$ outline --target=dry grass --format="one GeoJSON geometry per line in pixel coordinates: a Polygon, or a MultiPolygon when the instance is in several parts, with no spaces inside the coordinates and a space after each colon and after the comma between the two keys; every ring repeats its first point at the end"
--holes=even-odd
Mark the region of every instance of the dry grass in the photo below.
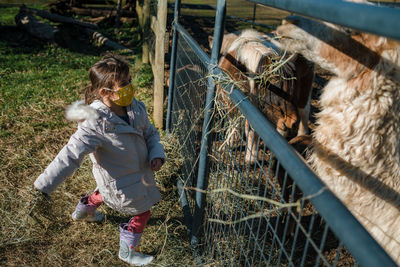
{"type": "MultiPolygon", "coordinates": [[[[13,126],[13,135],[0,139],[1,152],[0,197],[0,225],[2,230],[0,234],[0,266],[111,266],[124,265],[117,257],[119,239],[118,224],[129,220],[129,216],[119,214],[106,207],[100,208],[106,215],[105,222],[98,224],[90,224],[71,221],[71,215],[80,196],[95,188],[95,183],[92,177],[90,160],[86,159],[80,169],[51,195],[51,201],[44,206],[36,201],[32,194],[32,185],[34,181],[65,143],[76,127],[72,123],[56,129],[45,129],[39,132],[31,129],[36,120],[50,120],[42,117],[43,111],[37,110],[37,105],[23,108],[23,112],[17,119],[17,125],[13,126]],[[24,122],[23,116],[33,119],[24,122]],[[32,135],[25,134],[32,131],[32,135]]],[[[174,181],[179,170],[179,157],[174,155],[176,151],[174,141],[163,136],[168,160],[162,171],[157,173],[156,178],[161,186],[163,200],[152,209],[152,217],[145,231],[140,249],[156,256],[155,265],[165,266],[172,265],[191,265],[192,258],[185,228],[182,224],[181,206],[178,202],[174,185],[174,181]]],[[[62,113],[62,106],[67,103],[58,102],[58,110],[62,113]]],[[[50,105],[45,108],[45,113],[54,107],[50,105]]]]}
{"type": "MultiPolygon", "coordinates": [[[[118,259],[119,241],[118,223],[129,221],[130,217],[116,212],[103,205],[100,209],[105,215],[105,220],[101,223],[93,223],[73,222],[71,217],[80,196],[94,189],[96,185],[91,173],[91,164],[88,156],[77,172],[70,177],[52,194],[49,202],[36,198],[33,193],[33,183],[66,143],[76,128],[76,124],[65,120],[64,111],[68,104],[83,97],[83,89],[88,82],[87,71],[90,66],[99,59],[104,50],[91,47],[92,53],[81,52],[48,44],[16,45],[18,40],[11,40],[11,35],[0,34],[0,200],[0,266],[128,266],[118,259]]],[[[161,133],[168,160],[161,171],[156,173],[156,179],[161,189],[163,200],[152,208],[152,216],[144,233],[139,250],[156,256],[153,266],[191,266],[193,259],[175,186],[182,160],[178,151],[179,146],[173,135],[169,137],[161,133]]],[[[147,75],[145,79],[138,79],[143,86],[138,89],[137,98],[145,102],[146,106],[151,107],[152,93],[151,83],[146,85],[149,73],[139,71],[144,67],[136,64],[134,56],[130,61],[133,67],[132,72],[147,75]]],[[[14,12],[19,12],[16,8],[2,8],[0,12],[6,12],[13,16],[14,12]]],[[[22,36],[15,28],[16,36],[22,36]]]]}
{"type": "MultiPolygon", "coordinates": [[[[44,111],[37,110],[37,104],[24,108],[17,120],[17,125],[13,126],[13,135],[5,138],[0,139],[1,152],[0,197],[0,225],[2,230],[0,234],[0,266],[111,266],[124,265],[117,257],[119,240],[118,223],[127,222],[130,217],[118,213],[106,207],[100,208],[106,215],[105,221],[99,224],[91,224],[72,221],[71,215],[80,196],[95,188],[95,183],[91,173],[91,164],[87,157],[80,169],[52,194],[50,203],[38,203],[32,194],[32,186],[33,182],[55,156],[76,127],[73,123],[69,123],[62,127],[55,129],[36,132],[30,129],[35,122],[39,120],[44,111]],[[29,139],[25,133],[31,131],[32,135],[29,139]],[[24,122],[23,116],[33,119],[24,122]]],[[[159,204],[152,209],[152,216],[145,231],[140,249],[156,256],[155,265],[163,266],[176,265],[191,265],[192,258],[185,228],[182,224],[181,208],[176,196],[175,183],[180,161],[176,149],[176,144],[164,135],[163,139],[168,159],[163,169],[155,175],[161,187],[163,199],[159,204]]],[[[61,106],[67,104],[60,101],[57,105],[61,113],[61,106]]],[[[53,108],[50,104],[45,109],[44,113],[53,108]]]]}

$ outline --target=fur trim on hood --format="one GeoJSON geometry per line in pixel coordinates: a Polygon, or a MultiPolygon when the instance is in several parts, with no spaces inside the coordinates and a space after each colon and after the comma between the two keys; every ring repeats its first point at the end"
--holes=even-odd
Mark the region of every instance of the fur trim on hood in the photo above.
{"type": "Polygon", "coordinates": [[[98,113],[95,109],[88,105],[85,105],[83,100],[78,100],[80,101],[76,101],[69,106],[67,107],[65,115],[67,120],[79,122],[81,122],[85,120],[94,120],[100,117],[98,113]]]}

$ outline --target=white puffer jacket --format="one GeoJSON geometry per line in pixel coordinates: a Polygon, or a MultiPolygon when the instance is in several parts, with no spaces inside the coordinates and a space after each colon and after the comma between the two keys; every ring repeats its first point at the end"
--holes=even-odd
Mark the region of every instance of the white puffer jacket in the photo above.
{"type": "Polygon", "coordinates": [[[68,177],[72,175],[81,164],[85,155],[89,153],[93,166],[93,174],[100,192],[105,203],[110,207],[123,213],[131,215],[139,214],[148,210],[156,203],[161,200],[160,192],[156,185],[150,165],[151,160],[158,158],[165,160],[163,147],[160,143],[159,133],[149,121],[147,112],[144,104],[134,99],[131,105],[127,107],[130,125],[119,117],[100,101],[96,100],[89,106],[85,105],[80,101],[75,103],[67,109],[66,115],[67,119],[79,122],[77,131],[71,137],[68,143],[59,153],[42,174],[34,181],[34,186],[39,190],[48,194],[52,193],[68,177]]]}

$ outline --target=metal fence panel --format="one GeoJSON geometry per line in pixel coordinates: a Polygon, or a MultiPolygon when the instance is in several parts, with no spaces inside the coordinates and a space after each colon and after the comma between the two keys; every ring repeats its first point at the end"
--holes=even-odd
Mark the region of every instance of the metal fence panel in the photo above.
{"type": "MultiPolygon", "coordinates": [[[[349,250],[360,248],[369,266],[388,261],[384,266],[389,266],[393,263],[375,242],[363,239],[366,233],[360,226],[354,227],[354,219],[348,211],[343,213],[337,205],[339,201],[331,194],[328,202],[320,205],[326,205],[325,212],[331,212],[330,220],[328,224],[320,212],[312,202],[319,199],[325,193],[322,183],[303,180],[313,172],[307,166],[299,166],[295,161],[304,163],[294,151],[287,148],[287,144],[274,129],[265,130],[265,118],[253,118],[253,123],[260,135],[255,141],[259,146],[258,158],[254,164],[247,164],[243,158],[247,148],[245,120],[255,114],[254,110],[249,110],[245,113],[238,108],[243,100],[239,100],[235,105],[227,106],[227,98],[221,99],[221,94],[217,94],[214,121],[211,138],[211,148],[209,156],[209,175],[206,205],[202,235],[203,263],[221,266],[353,266],[358,264],[349,251],[331,229],[332,224],[335,228],[342,227],[343,235],[349,235],[358,245],[349,250]],[[377,245],[378,250],[374,251],[373,261],[368,257],[377,245]],[[302,183],[302,188],[295,182],[296,178],[302,183]],[[287,171],[296,176],[291,178],[287,171]],[[359,229],[365,232],[360,235],[359,229]],[[268,147],[274,147],[274,152],[268,147]],[[339,219],[333,220],[336,215],[339,219]]],[[[171,128],[181,141],[185,162],[182,169],[182,175],[185,179],[180,186],[180,194],[187,193],[187,205],[190,209],[190,214],[194,214],[195,206],[196,181],[206,92],[209,60],[203,61],[205,55],[199,56],[191,45],[196,45],[183,29],[178,26],[177,65],[171,115],[171,128]]],[[[246,104],[256,108],[247,100],[246,104]]],[[[193,221],[188,221],[188,229],[193,221]]]]}
{"type": "MultiPolygon", "coordinates": [[[[178,137],[182,146],[182,154],[185,160],[182,169],[183,180],[178,181],[178,187],[185,213],[190,219],[185,221],[190,233],[193,221],[203,222],[201,244],[203,253],[202,264],[222,266],[356,266],[360,263],[364,266],[394,266],[396,265],[341,203],[318,179],[304,162],[266,120],[260,112],[236,89],[228,96],[221,93],[221,84],[214,103],[215,107],[212,127],[210,131],[210,145],[207,168],[208,180],[204,182],[208,190],[202,191],[203,187],[197,188],[198,161],[202,138],[202,130],[208,85],[210,65],[210,58],[175,20],[174,27],[176,35],[176,55],[173,68],[174,82],[169,92],[170,100],[168,114],[171,120],[170,131],[178,137]],[[246,163],[245,153],[249,145],[246,138],[249,122],[259,135],[253,142],[257,143],[258,155],[254,164],[246,163]],[[199,192],[207,197],[204,217],[191,217],[195,213],[196,203],[195,199],[199,192]]],[[[216,80],[221,77],[218,68],[213,75],[216,80]]]]}
{"type": "MultiPolygon", "coordinates": [[[[200,147],[203,116],[207,86],[208,62],[206,53],[192,50],[193,40],[184,29],[177,25],[177,32],[178,36],[177,41],[176,65],[174,83],[172,97],[173,101],[171,105],[170,117],[173,130],[171,130],[177,137],[181,141],[182,149],[181,153],[185,160],[182,169],[182,177],[186,178],[182,182],[185,187],[190,187],[196,185],[198,158],[200,147]]],[[[191,214],[194,212],[194,204],[190,202],[191,214]]],[[[188,201],[194,201],[191,196],[188,201]]]]}
{"type": "Polygon", "coordinates": [[[224,266],[352,266],[358,264],[352,255],[357,256],[358,261],[364,266],[395,266],[395,264],[343,205],[318,179],[303,161],[266,120],[240,91],[234,89],[232,95],[233,105],[227,105],[226,97],[216,101],[215,133],[210,156],[211,165],[208,188],[208,195],[204,230],[206,254],[212,257],[212,263],[224,266]],[[246,119],[261,136],[254,140],[259,148],[258,157],[254,164],[246,163],[244,154],[248,148],[246,129],[246,119]]]}

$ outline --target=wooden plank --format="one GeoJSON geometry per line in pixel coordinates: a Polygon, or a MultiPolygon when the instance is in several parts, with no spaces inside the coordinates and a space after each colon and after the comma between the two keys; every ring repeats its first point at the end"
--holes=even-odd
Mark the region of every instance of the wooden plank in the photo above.
{"type": "Polygon", "coordinates": [[[141,32],[142,50],[142,63],[149,63],[149,47],[148,43],[146,39],[149,35],[150,21],[150,0],[144,0],[142,5],[139,0],[136,0],[136,11],[141,32]]]}
{"type": "Polygon", "coordinates": [[[147,38],[149,36],[150,22],[150,1],[152,0],[144,0],[143,9],[143,36],[142,55],[142,62],[145,63],[149,63],[149,50],[150,50],[147,38]]]}
{"type": "Polygon", "coordinates": [[[20,9],[21,12],[23,12],[31,14],[35,16],[39,16],[54,22],[66,23],[71,24],[82,26],[88,28],[94,29],[98,29],[97,25],[92,23],[84,22],[76,20],[70,17],[67,17],[60,15],[47,12],[47,11],[30,8],[28,8],[24,6],[23,5],[20,9]]]}
{"type": "Polygon", "coordinates": [[[155,32],[156,38],[154,66],[154,112],[153,116],[156,128],[162,129],[163,125],[163,117],[164,95],[164,76],[165,50],[164,46],[165,42],[166,24],[167,20],[167,0],[158,0],[157,11],[157,18],[154,23],[155,32]]]}
{"type": "MultiPolygon", "coordinates": [[[[94,17],[109,16],[116,16],[116,11],[115,9],[107,8],[94,8],[96,7],[90,8],[86,8],[72,7],[71,10],[76,14],[81,15],[94,17]]],[[[130,12],[132,11],[122,9],[120,15],[120,17],[134,17],[136,16],[135,12],[130,12]]]]}
{"type": "Polygon", "coordinates": [[[79,0],[79,4],[82,5],[114,5],[116,4],[115,1],[109,0],[83,0],[85,1],[79,0]]]}
{"type": "Polygon", "coordinates": [[[115,26],[117,29],[120,25],[120,17],[122,4],[122,0],[118,0],[117,8],[116,13],[115,22],[115,26]]]}
{"type": "MultiPolygon", "coordinates": [[[[180,5],[181,9],[189,9],[206,10],[216,10],[216,5],[200,4],[185,4],[183,3],[180,5]]],[[[168,8],[172,8],[174,7],[174,3],[168,3],[168,8]]]]}

